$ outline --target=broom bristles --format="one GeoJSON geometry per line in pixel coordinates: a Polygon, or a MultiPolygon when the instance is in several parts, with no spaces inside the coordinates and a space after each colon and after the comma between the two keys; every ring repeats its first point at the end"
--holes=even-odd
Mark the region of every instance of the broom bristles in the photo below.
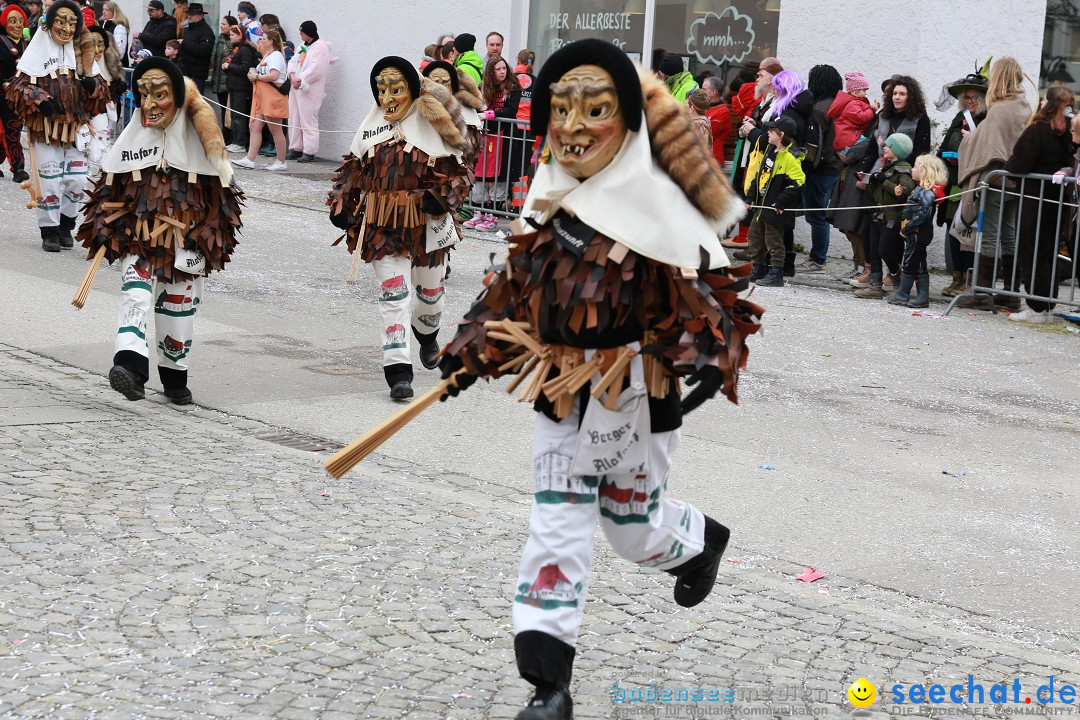
{"type": "Polygon", "coordinates": [[[327,460],[324,466],[328,473],[337,480],[342,477],[372,452],[436,401],[452,387],[457,386],[457,376],[465,370],[459,370],[394,414],[327,460]]]}
{"type": "Polygon", "coordinates": [[[81,310],[85,305],[86,300],[96,278],[106,251],[106,247],[102,245],[95,254],[81,284],[72,301],[72,305],[81,310]]]}

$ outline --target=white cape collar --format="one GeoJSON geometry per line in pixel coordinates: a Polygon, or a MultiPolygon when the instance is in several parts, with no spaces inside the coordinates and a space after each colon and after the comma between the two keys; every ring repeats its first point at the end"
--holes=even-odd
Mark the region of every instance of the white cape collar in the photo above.
{"type": "MultiPolygon", "coordinates": [[[[539,166],[525,202],[524,215],[540,224],[548,222],[560,208],[577,217],[592,228],[639,254],[672,266],[697,269],[701,266],[703,249],[708,253],[710,269],[726,267],[730,262],[720,242],[718,232],[728,229],[716,227],[692,204],[683,191],[654,160],[647,134],[643,132],[628,132],[622,148],[607,168],[583,182],[567,174],[554,159],[539,166]]],[[[727,217],[741,217],[741,209],[735,207],[727,217]]],[[[732,202],[742,206],[733,193],[732,202]]]]}
{"type": "Polygon", "coordinates": [[[43,77],[62,68],[74,72],[77,67],[73,42],[62,45],[58,44],[47,29],[42,29],[35,34],[17,64],[17,71],[32,77],[43,77]]]}
{"type": "Polygon", "coordinates": [[[218,168],[208,159],[200,138],[183,107],[177,109],[176,118],[166,130],[159,130],[143,126],[141,109],[136,109],[127,125],[102,163],[102,171],[108,173],[124,173],[156,167],[160,164],[183,171],[212,176],[219,176],[218,168]]]}
{"type": "Polygon", "coordinates": [[[399,122],[395,123],[386,122],[379,105],[375,104],[358,129],[351,146],[351,152],[357,157],[361,157],[372,148],[387,141],[395,139],[412,145],[431,157],[438,158],[453,156],[460,159],[462,152],[446,143],[431,124],[422,117],[415,102],[407,116],[399,122]]]}

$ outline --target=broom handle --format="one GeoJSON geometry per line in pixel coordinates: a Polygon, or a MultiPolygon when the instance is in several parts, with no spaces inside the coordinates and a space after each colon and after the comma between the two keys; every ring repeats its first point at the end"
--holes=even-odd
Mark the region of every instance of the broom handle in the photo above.
{"type": "Polygon", "coordinates": [[[327,460],[323,465],[335,479],[339,479],[386,440],[411,421],[435,402],[451,388],[457,386],[457,377],[466,371],[462,368],[450,376],[378,425],[327,460]],[[368,447],[366,452],[360,454],[360,449],[384,432],[384,437],[368,447]]]}
{"type": "Polygon", "coordinates": [[[40,201],[43,197],[34,140],[30,140],[28,144],[29,146],[29,157],[31,168],[31,181],[28,189],[31,196],[31,200],[26,207],[29,209],[36,209],[40,201]]]}

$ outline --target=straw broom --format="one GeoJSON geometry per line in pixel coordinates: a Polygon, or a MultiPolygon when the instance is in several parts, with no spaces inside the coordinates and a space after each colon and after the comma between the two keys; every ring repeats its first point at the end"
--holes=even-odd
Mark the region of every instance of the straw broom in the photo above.
{"type": "Polygon", "coordinates": [[[72,301],[72,305],[77,309],[81,310],[84,306],[106,253],[106,245],[101,245],[98,249],[72,301]]]}
{"type": "Polygon", "coordinates": [[[339,479],[377,448],[436,401],[451,388],[457,386],[457,377],[466,371],[462,369],[445,379],[402,409],[382,422],[363,436],[359,438],[326,461],[325,468],[334,479],[339,479]]]}

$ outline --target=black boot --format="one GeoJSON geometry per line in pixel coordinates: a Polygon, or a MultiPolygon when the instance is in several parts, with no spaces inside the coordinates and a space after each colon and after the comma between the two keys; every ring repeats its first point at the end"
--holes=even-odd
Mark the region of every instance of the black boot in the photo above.
{"type": "Polygon", "coordinates": [[[158,370],[164,394],[174,405],[186,405],[192,403],[192,395],[187,386],[187,371],[158,366],[158,370]]]}
{"type": "MultiPolygon", "coordinates": [[[[994,257],[985,255],[978,255],[972,284],[976,283],[981,287],[994,287],[994,257]]],[[[991,295],[982,292],[977,293],[972,289],[972,294],[959,297],[956,302],[956,307],[969,308],[990,311],[997,311],[991,295]]]]}
{"type": "Polygon", "coordinates": [[[144,385],[148,377],[148,359],[144,356],[132,351],[119,351],[114,356],[114,365],[110,371],[109,376],[110,386],[130,400],[139,400],[145,398],[144,385]]]}
{"type": "Polygon", "coordinates": [[[61,214],[59,229],[59,243],[61,248],[69,249],[73,247],[74,241],[72,233],[75,227],[76,221],[76,217],[61,214]]]}
{"type": "Polygon", "coordinates": [[[437,339],[438,330],[432,333],[426,334],[420,333],[414,326],[413,333],[419,345],[419,352],[422,365],[427,369],[435,369],[438,365],[438,360],[437,356],[440,350],[440,346],[437,339]]]}
{"type": "Polygon", "coordinates": [[[39,229],[42,241],[42,250],[46,252],[60,252],[61,248],[59,237],[59,227],[51,226],[53,227],[40,227],[39,229]]]}
{"type": "Polygon", "coordinates": [[[13,169],[13,175],[12,180],[17,184],[30,180],[30,175],[26,170],[21,167],[13,169]]]}
{"type": "Polygon", "coordinates": [[[674,599],[681,607],[694,607],[706,598],[714,586],[722,555],[726,547],[730,533],[729,529],[711,518],[705,516],[704,550],[697,556],[677,567],[666,571],[677,577],[674,593],[674,599]]]}
{"type": "Polygon", "coordinates": [[[384,366],[384,376],[388,384],[391,389],[390,394],[391,398],[397,400],[406,400],[413,397],[414,393],[411,384],[413,377],[413,369],[411,364],[405,363],[400,363],[384,366]]]}
{"type": "Polygon", "coordinates": [[[575,648],[546,633],[538,631],[524,631],[515,636],[515,653],[520,675],[537,689],[526,707],[516,715],[516,720],[573,720],[573,703],[568,688],[571,680],[575,648]]]}

